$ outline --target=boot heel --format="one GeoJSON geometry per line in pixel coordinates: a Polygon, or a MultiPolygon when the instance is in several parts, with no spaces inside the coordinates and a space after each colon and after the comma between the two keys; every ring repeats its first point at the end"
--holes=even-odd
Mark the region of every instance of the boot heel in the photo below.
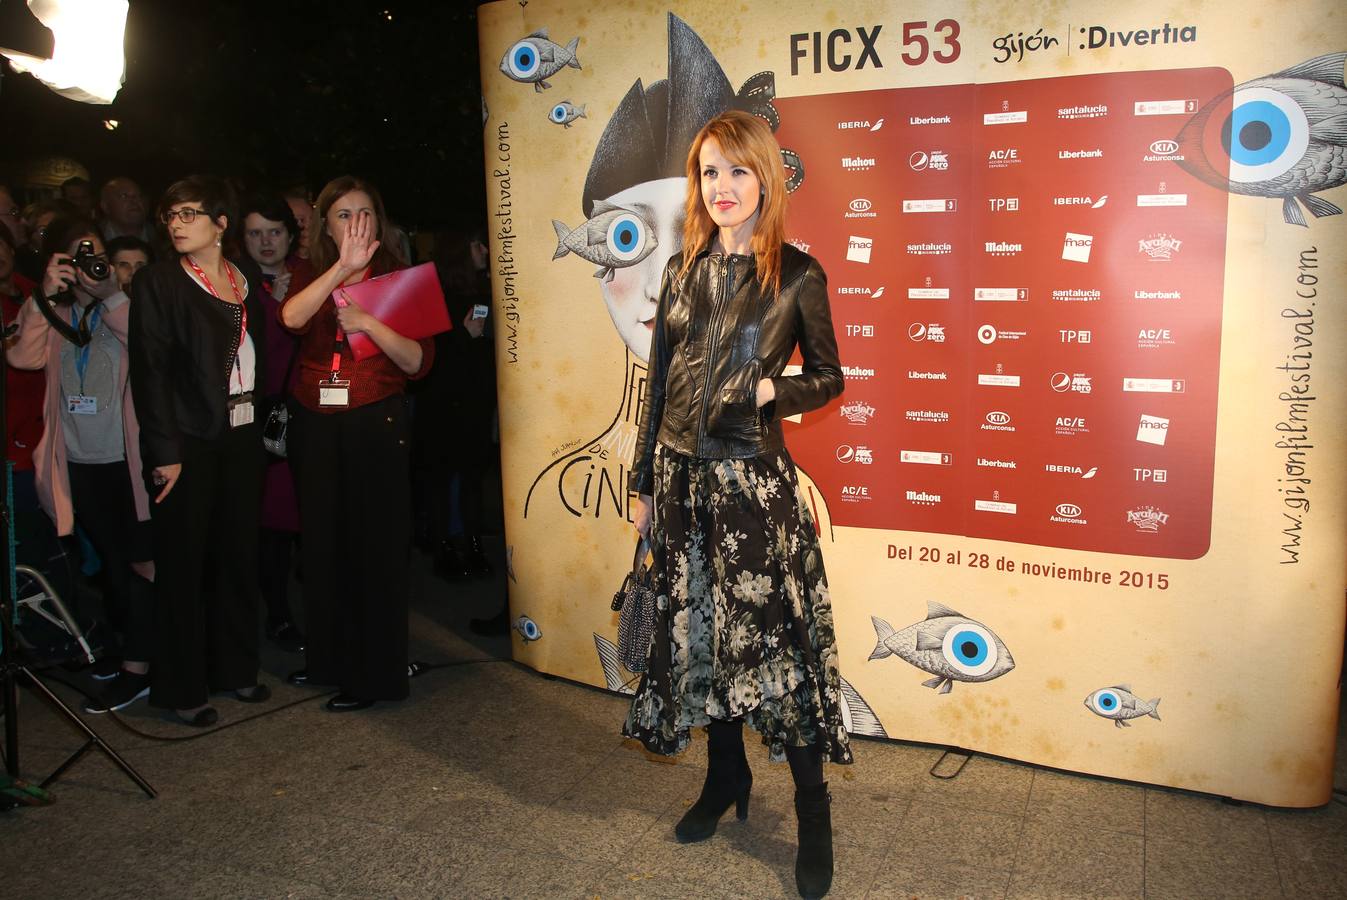
{"type": "Polygon", "coordinates": [[[750,793],[751,787],[746,787],[740,793],[736,801],[736,816],[739,821],[745,821],[748,817],[748,810],[750,793]]]}

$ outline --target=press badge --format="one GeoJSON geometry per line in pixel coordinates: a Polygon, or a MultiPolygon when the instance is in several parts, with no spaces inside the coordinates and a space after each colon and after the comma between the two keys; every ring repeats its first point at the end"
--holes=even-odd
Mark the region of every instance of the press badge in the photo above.
{"type": "Polygon", "coordinates": [[[91,416],[97,414],[97,398],[94,396],[76,395],[68,395],[68,412],[73,415],[80,415],[91,416]]]}
{"type": "Polygon", "coordinates": [[[230,398],[228,406],[231,429],[254,423],[254,410],[253,397],[251,393],[247,393],[230,398]]]}
{"type": "Polygon", "coordinates": [[[350,380],[331,380],[319,382],[319,407],[348,407],[350,380]]]}

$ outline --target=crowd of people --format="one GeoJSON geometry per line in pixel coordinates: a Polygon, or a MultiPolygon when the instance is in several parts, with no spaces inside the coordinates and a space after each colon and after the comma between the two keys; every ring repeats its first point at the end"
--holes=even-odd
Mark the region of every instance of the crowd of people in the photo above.
{"type": "MultiPolygon", "coordinates": [[[[0,185],[0,300],[6,347],[7,454],[14,474],[14,515],[51,531],[86,571],[98,570],[105,650],[91,671],[102,687],[85,711],[102,714],[145,699],[192,726],[218,722],[212,693],[263,704],[271,692],[257,677],[262,636],[305,658],[287,680],[336,688],[327,709],[344,713],[408,695],[408,558],[414,542],[434,555],[434,570],[449,581],[492,574],[482,546],[483,488],[494,458],[494,372],[484,243],[480,231],[444,233],[433,251],[453,328],[434,338],[410,340],[340,296],[345,287],[410,266],[412,243],[389,219],[376,186],[356,177],[335,178],[311,201],[306,191],[245,190],[224,180],[196,175],[176,181],[152,205],[136,181],[119,175],[94,188],[80,177],[21,207],[14,190],[0,185]],[[365,335],[381,352],[358,360],[347,336],[365,335]],[[289,595],[296,574],[303,585],[300,598],[289,595]]],[[[474,621],[474,631],[505,633],[504,610],[495,619],[474,621]]]]}

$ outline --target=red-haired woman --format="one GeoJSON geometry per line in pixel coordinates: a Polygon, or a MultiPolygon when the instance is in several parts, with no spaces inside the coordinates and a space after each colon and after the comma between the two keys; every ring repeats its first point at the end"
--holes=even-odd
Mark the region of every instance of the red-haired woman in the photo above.
{"type": "Polygon", "coordinates": [[[408,696],[408,571],[412,526],[409,472],[409,426],[404,394],[407,380],[424,377],[433,362],[433,340],[405,338],[352,303],[338,309],[331,297],[337,289],[403,267],[403,263],[382,240],[390,231],[378,191],[366,181],[347,176],[330,181],[319,195],[310,234],[309,263],[316,274],[312,282],[291,292],[279,311],[282,325],[301,335],[295,388],[294,455],[303,539],[301,549],[306,614],[306,668],[288,676],[293,684],[337,685],[341,691],[326,704],[333,713],[360,710],[382,700],[400,700],[408,696]],[[382,353],[357,362],[344,336],[364,332],[382,353]]]}
{"type": "Polygon", "coordinates": [[[783,443],[781,418],[820,407],[839,394],[843,385],[823,271],[814,259],[783,242],[786,189],[779,147],[764,121],[742,112],[727,112],[712,119],[694,139],[687,161],[688,181],[682,254],[671,259],[664,272],[630,489],[640,495],[636,526],[650,541],[661,595],[647,672],[636,693],[623,732],[666,755],[686,749],[692,726],[708,726],[708,771],[700,797],[674,829],[680,843],[707,839],[731,804],[745,819],[752,778],[744,751],[742,723],[758,731],[773,760],[788,760],[795,781],[799,844],[795,875],[802,896],[821,897],[832,879],[830,804],[822,758],[845,764],[852,760],[841,712],[840,679],[827,583],[812,517],[798,494],[794,467],[783,443]],[[783,370],[797,345],[803,357],[803,373],[785,377],[783,370]]]}

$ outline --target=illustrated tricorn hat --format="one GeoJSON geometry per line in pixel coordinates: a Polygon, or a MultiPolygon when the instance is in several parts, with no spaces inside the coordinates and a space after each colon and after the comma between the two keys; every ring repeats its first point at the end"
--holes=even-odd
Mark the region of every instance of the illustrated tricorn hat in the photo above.
{"type": "MultiPolygon", "coordinates": [[[[773,72],[762,72],[751,77],[736,94],[720,65],[702,39],[681,18],[668,13],[668,77],[645,87],[638,78],[618,105],[599,139],[584,186],[583,211],[590,218],[595,201],[602,200],[638,184],[659,179],[684,176],[687,150],[700,129],[715,115],[730,109],[739,109],[762,117],[775,132],[780,120],[771,102],[775,95],[773,72]]],[[[803,169],[794,153],[783,151],[786,164],[796,170],[787,183],[792,191],[803,178],[803,169]]]]}

